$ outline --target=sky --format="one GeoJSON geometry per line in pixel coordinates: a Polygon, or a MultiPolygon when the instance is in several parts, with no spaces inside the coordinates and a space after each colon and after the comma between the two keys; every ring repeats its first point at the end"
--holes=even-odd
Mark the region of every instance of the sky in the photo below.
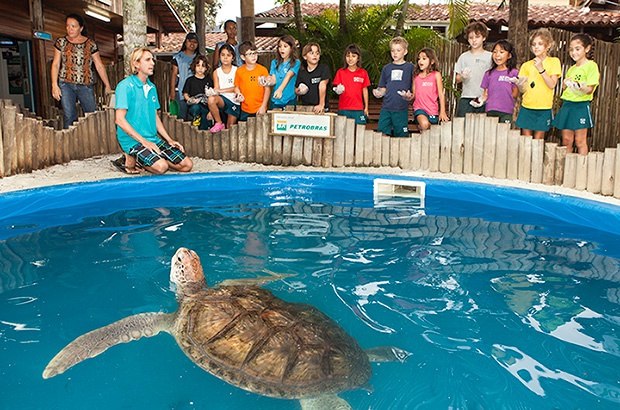
{"type": "MultiPolygon", "coordinates": [[[[225,21],[229,19],[236,20],[237,17],[240,17],[240,0],[222,0],[222,7],[219,12],[216,19],[218,23],[225,21]]],[[[259,13],[271,9],[275,7],[273,0],[254,0],[255,13],[259,13]]],[[[399,0],[353,0],[352,3],[366,3],[385,4],[397,2],[399,0]]],[[[338,0],[310,0],[311,2],[320,3],[338,3],[338,0]]]]}

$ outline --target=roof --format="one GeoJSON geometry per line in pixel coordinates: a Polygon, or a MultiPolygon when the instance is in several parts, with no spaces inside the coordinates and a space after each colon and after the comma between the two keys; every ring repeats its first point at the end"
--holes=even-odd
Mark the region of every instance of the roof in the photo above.
{"type": "Polygon", "coordinates": [[[188,30],[177,12],[169,1],[165,0],[146,0],[149,9],[155,12],[162,24],[165,32],[175,32],[182,31],[187,32],[188,30]]]}
{"type": "MultiPolygon", "coordinates": [[[[179,51],[185,38],[186,34],[184,33],[170,33],[170,34],[162,36],[161,47],[152,50],[154,51],[152,52],[161,54],[172,53],[179,51]]],[[[272,51],[276,49],[278,38],[276,37],[256,37],[255,41],[258,51],[272,51]]],[[[222,32],[215,32],[213,33],[206,33],[205,40],[205,45],[207,49],[214,50],[217,42],[224,41],[226,40],[226,34],[222,32]]],[[[155,43],[155,34],[147,34],[147,42],[151,44],[155,43]]]]}
{"type": "MultiPolygon", "coordinates": [[[[581,9],[571,6],[530,4],[528,10],[529,26],[566,27],[570,26],[613,27],[620,25],[620,11],[609,11],[590,10],[584,13],[581,9]]],[[[470,20],[480,21],[490,25],[508,25],[509,5],[498,11],[498,3],[477,3],[470,3],[470,20]]],[[[448,7],[444,4],[425,4],[423,5],[412,5],[408,11],[407,21],[442,22],[447,24],[449,20],[448,7]]],[[[294,17],[292,5],[288,4],[255,15],[256,23],[271,22],[283,23],[294,17]]],[[[330,9],[338,10],[338,4],[318,3],[302,3],[302,14],[308,16],[318,16],[324,11],[330,9]]],[[[375,4],[355,4],[351,7],[369,7],[375,4]]]]}

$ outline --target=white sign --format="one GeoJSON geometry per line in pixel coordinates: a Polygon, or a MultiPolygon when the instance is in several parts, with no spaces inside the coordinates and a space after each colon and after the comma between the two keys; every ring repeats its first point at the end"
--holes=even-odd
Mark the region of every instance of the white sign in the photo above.
{"type": "Polygon", "coordinates": [[[309,137],[330,138],[334,138],[332,130],[332,115],[327,114],[323,115],[316,115],[311,113],[297,112],[272,112],[272,134],[279,135],[289,135],[309,137]]]}

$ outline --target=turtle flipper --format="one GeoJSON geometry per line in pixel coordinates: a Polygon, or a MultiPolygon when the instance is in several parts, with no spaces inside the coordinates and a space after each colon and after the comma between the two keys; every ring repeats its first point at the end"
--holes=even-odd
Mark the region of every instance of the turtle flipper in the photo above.
{"type": "Polygon", "coordinates": [[[376,348],[365,349],[370,361],[373,362],[395,362],[397,361],[402,363],[405,362],[412,353],[396,347],[392,346],[381,346],[376,348]]]}
{"type": "Polygon", "coordinates": [[[300,399],[300,403],[303,410],[353,410],[349,403],[345,400],[334,394],[330,394],[312,398],[306,398],[300,399]]]}
{"type": "Polygon", "coordinates": [[[262,286],[270,282],[281,280],[285,278],[290,277],[296,276],[296,274],[290,274],[278,273],[265,269],[261,270],[270,276],[259,276],[255,278],[248,278],[228,279],[223,281],[216,286],[262,286]]]}
{"type": "Polygon", "coordinates": [[[143,313],[127,317],[104,327],[89,332],[79,337],[65,347],[52,359],[43,372],[43,378],[47,379],[62,373],[71,367],[86,359],[94,357],[102,353],[110,347],[121,343],[125,343],[145,337],[151,337],[156,335],[161,331],[167,331],[171,328],[174,315],[154,312],[143,313]]]}

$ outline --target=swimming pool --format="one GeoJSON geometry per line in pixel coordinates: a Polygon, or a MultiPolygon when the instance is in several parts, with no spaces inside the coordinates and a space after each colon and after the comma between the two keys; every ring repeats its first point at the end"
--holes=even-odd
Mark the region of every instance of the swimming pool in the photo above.
{"type": "Polygon", "coordinates": [[[297,275],[265,286],[283,299],[315,305],[343,326],[364,347],[395,345],[414,353],[408,362],[373,365],[372,392],[361,390],[341,394],[357,409],[452,408],[612,408],[620,406],[620,336],[620,214],[615,206],[553,194],[442,180],[427,180],[425,208],[416,208],[410,201],[392,201],[390,206],[376,206],[372,191],[374,175],[276,173],[272,172],[175,176],[71,185],[0,195],[0,355],[3,392],[0,396],[1,408],[52,408],[237,409],[243,406],[264,409],[295,409],[297,402],[262,397],[234,388],[199,369],[184,356],[171,337],[165,334],[116,347],[48,381],[41,378],[42,369],[58,351],[77,336],[134,313],[177,309],[168,280],[170,256],[182,245],[199,253],[210,284],[226,279],[257,276],[264,269],[297,275]]]}

